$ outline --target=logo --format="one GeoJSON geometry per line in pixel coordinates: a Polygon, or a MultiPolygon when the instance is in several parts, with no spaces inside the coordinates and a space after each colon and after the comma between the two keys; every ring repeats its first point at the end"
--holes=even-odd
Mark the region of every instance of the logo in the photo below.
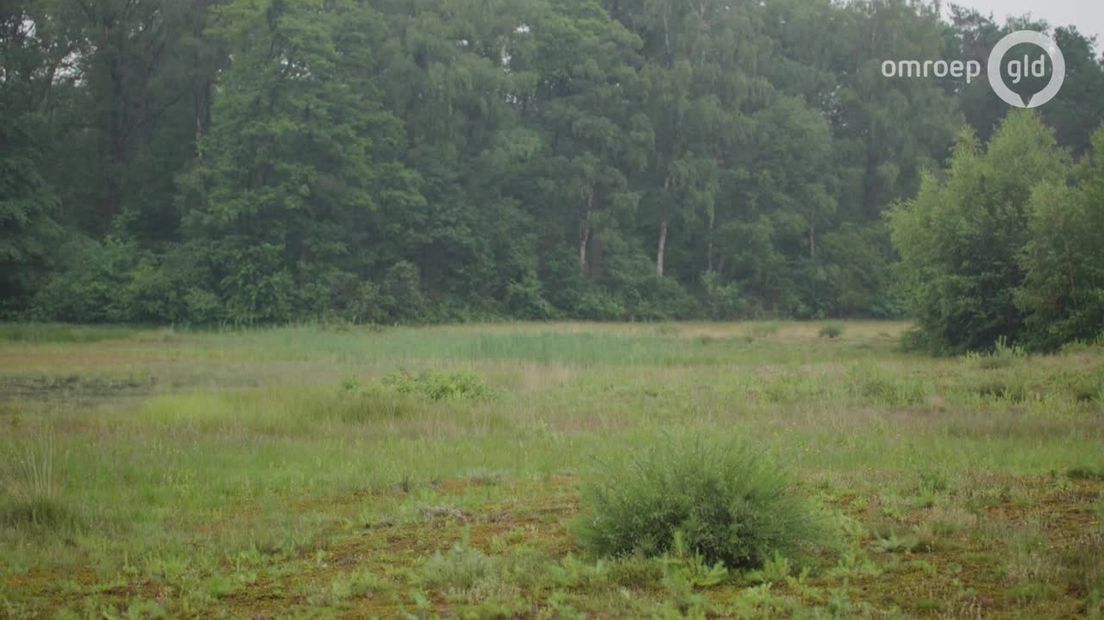
{"type": "MultiPolygon", "coordinates": [[[[988,60],[987,75],[991,87],[999,98],[1012,106],[1020,108],[1036,108],[1052,100],[1062,88],[1066,75],[1064,55],[1053,38],[1037,31],[1021,30],[1010,34],[1001,39],[991,52],[988,60]],[[1005,80],[1005,72],[1013,85],[1019,85],[1024,78],[1045,78],[1047,69],[1046,57],[1050,58],[1051,75],[1049,83],[1040,91],[1034,94],[1022,96],[1013,91],[1005,80]],[[1013,48],[1022,44],[1029,44],[1041,48],[1043,53],[1033,59],[1028,53],[1021,58],[1014,58],[1005,63],[1005,58],[1013,48]]],[[[881,66],[881,74],[887,78],[927,78],[931,77],[964,79],[968,86],[982,73],[981,63],[976,61],[916,60],[885,60],[881,66]]]]}
{"type": "MultiPolygon", "coordinates": [[[[990,84],[997,96],[1010,105],[1021,108],[1034,108],[1044,105],[1055,97],[1063,85],[1065,78],[1065,62],[1063,53],[1052,38],[1042,33],[1028,30],[1022,30],[1007,35],[993,48],[988,61],[988,76],[990,84]],[[1032,44],[1042,48],[1051,61],[1052,70],[1051,79],[1045,88],[1036,94],[1023,97],[1011,90],[1004,80],[1002,69],[1004,58],[1013,47],[1021,44],[1032,44]]],[[[1014,84],[1018,84],[1024,77],[1044,77],[1046,67],[1045,56],[1041,55],[1033,61],[1027,54],[1023,59],[1014,59],[1008,63],[1008,73],[1014,84]]]]}

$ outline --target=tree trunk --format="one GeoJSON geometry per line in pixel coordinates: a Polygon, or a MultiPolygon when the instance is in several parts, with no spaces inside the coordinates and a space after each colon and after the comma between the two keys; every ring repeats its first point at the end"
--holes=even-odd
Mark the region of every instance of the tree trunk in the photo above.
{"type": "Polygon", "coordinates": [[[667,219],[664,219],[661,224],[658,245],[656,267],[657,276],[664,277],[666,247],[669,228],[669,223],[667,219]]]}
{"type": "Polygon", "coordinates": [[[670,212],[667,201],[669,197],[669,193],[671,182],[671,176],[669,175],[665,178],[663,190],[663,196],[661,206],[661,221],[656,260],[656,272],[659,277],[663,277],[665,269],[665,260],[667,243],[669,231],[669,226],[670,212]]]}
{"type": "Polygon", "coordinates": [[[200,145],[204,135],[209,108],[211,89],[211,81],[201,52],[208,43],[204,36],[204,30],[209,0],[193,0],[193,10],[196,16],[196,21],[193,25],[193,35],[197,43],[193,58],[193,69],[198,83],[193,83],[193,103],[195,151],[197,159],[202,160],[202,153],[200,145]]]}
{"type": "Polygon", "coordinates": [[[580,272],[584,277],[588,275],[588,261],[587,252],[591,234],[591,230],[590,223],[596,200],[596,195],[593,187],[588,194],[586,213],[584,220],[581,227],[580,236],[579,258],[580,266],[580,272]]]}
{"type": "Polygon", "coordinates": [[[587,249],[589,242],[590,232],[588,222],[584,222],[581,232],[580,238],[579,255],[580,273],[585,277],[587,273],[587,249]]]}
{"type": "Polygon", "coordinates": [[[714,237],[715,221],[716,219],[715,214],[711,213],[708,221],[707,240],[707,263],[708,271],[710,272],[714,271],[714,237]]]}

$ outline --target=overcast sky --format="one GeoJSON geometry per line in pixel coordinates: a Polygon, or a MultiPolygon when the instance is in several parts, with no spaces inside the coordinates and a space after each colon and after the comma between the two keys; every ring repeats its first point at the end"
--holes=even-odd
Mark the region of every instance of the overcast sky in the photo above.
{"type": "Polygon", "coordinates": [[[1054,27],[1072,25],[1076,26],[1080,32],[1088,36],[1096,35],[1097,39],[1097,49],[1101,51],[1104,40],[1104,3],[1100,0],[950,0],[948,4],[952,3],[974,8],[985,14],[992,13],[1002,24],[1006,16],[1030,13],[1033,17],[1044,19],[1054,27]]]}

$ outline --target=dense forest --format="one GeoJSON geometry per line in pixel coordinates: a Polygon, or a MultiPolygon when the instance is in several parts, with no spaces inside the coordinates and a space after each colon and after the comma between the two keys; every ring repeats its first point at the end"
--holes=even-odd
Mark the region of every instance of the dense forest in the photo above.
{"type": "Polygon", "coordinates": [[[1093,42],[1072,28],[1050,29],[1065,54],[1068,78],[1059,97],[1036,113],[1012,113],[983,80],[888,79],[879,72],[884,59],[986,59],[995,42],[1012,29],[1049,27],[1023,19],[1004,24],[972,11],[902,0],[264,0],[1,0],[0,13],[0,312],[6,318],[55,321],[248,325],[328,318],[368,323],[567,318],[614,320],[918,316],[932,349],[984,348],[1003,336],[1049,346],[1099,329],[1104,317],[1104,264],[1087,266],[1081,258],[1100,254],[1100,240],[1077,234],[1100,219],[1104,172],[1093,156],[1092,136],[1104,117],[1104,63],[1093,42]]]}

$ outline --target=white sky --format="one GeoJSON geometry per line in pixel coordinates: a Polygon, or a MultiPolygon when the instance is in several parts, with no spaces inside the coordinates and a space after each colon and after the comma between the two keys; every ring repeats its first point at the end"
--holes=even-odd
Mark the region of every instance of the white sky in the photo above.
{"type": "Polygon", "coordinates": [[[1097,50],[1104,48],[1104,3],[1100,0],[949,0],[948,4],[953,3],[976,9],[983,14],[992,14],[1001,24],[1008,15],[1020,16],[1029,12],[1033,17],[1046,20],[1052,27],[1074,25],[1083,34],[1097,37],[1097,50]]]}

